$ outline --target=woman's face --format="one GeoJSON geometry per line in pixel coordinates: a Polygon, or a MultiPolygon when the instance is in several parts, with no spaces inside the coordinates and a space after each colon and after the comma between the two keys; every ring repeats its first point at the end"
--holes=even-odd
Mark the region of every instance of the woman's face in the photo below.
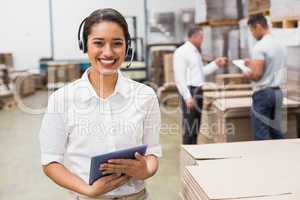
{"type": "Polygon", "coordinates": [[[90,34],[88,35],[87,46],[87,53],[93,69],[97,70],[100,74],[105,75],[115,74],[123,62],[125,57],[126,45],[124,33],[121,27],[117,23],[104,21],[99,23],[92,26],[90,34]]]}

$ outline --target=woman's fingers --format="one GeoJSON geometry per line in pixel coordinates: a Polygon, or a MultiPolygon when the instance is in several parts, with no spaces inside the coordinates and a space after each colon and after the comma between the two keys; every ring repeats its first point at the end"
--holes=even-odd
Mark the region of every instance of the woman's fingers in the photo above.
{"type": "Polygon", "coordinates": [[[109,190],[112,190],[126,183],[127,181],[128,183],[129,177],[130,176],[124,175],[121,176],[112,180],[108,183],[109,190]]]}
{"type": "Polygon", "coordinates": [[[100,169],[104,174],[107,173],[105,174],[110,173],[125,173],[127,171],[127,167],[123,165],[106,164],[105,164],[104,165],[100,167],[100,169]]]}

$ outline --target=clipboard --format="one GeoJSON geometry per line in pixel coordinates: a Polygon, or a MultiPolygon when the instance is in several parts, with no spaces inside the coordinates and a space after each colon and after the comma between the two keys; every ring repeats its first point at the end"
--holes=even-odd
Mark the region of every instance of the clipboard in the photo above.
{"type": "Polygon", "coordinates": [[[95,181],[104,176],[111,175],[109,174],[102,174],[102,173],[99,169],[101,164],[107,163],[109,161],[107,160],[116,159],[135,159],[135,153],[137,152],[142,155],[145,155],[147,147],[147,145],[142,145],[138,146],[113,152],[96,156],[95,156],[91,158],[90,173],[89,180],[89,184],[92,185],[95,181]]]}
{"type": "Polygon", "coordinates": [[[238,67],[243,73],[248,72],[252,71],[251,70],[250,68],[245,65],[245,61],[241,59],[237,59],[239,60],[233,60],[232,63],[238,67]]]}

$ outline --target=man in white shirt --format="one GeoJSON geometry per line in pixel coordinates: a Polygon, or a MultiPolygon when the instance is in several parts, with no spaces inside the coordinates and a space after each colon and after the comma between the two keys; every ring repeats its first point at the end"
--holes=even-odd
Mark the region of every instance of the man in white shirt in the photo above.
{"type": "Polygon", "coordinates": [[[203,39],[203,33],[201,27],[194,25],[188,32],[188,40],[181,46],[175,51],[173,59],[174,67],[175,81],[179,92],[182,98],[183,126],[184,130],[183,137],[183,144],[197,144],[197,137],[200,126],[201,121],[202,101],[202,86],[205,80],[205,75],[212,73],[220,67],[224,67],[226,63],[226,58],[222,57],[218,58],[214,61],[205,66],[204,66],[201,55],[200,50],[203,39]]]}
{"type": "Polygon", "coordinates": [[[285,47],[277,41],[271,34],[269,30],[267,21],[265,17],[261,15],[257,15],[249,18],[248,23],[250,30],[257,41],[258,41],[254,47],[251,60],[249,59],[245,59],[245,64],[252,70],[244,75],[252,80],[252,84],[254,92],[252,99],[252,107],[251,112],[253,134],[256,140],[277,139],[283,138],[282,125],[282,113],[281,111],[283,95],[280,88],[286,83],[286,70],[285,66],[287,58],[287,51],[285,47]]]}

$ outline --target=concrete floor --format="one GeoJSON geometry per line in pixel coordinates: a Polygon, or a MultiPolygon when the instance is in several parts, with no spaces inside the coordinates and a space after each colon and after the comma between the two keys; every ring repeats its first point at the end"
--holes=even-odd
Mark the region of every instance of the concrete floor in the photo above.
{"type": "MultiPolygon", "coordinates": [[[[39,200],[68,199],[68,195],[66,191],[56,185],[51,181],[42,173],[40,163],[40,156],[38,138],[38,134],[43,114],[30,114],[19,109],[12,110],[0,110],[0,199],[21,200],[39,200]]],[[[160,161],[160,169],[156,175],[147,181],[147,188],[154,200],[176,200],[180,198],[178,194],[180,185],[179,172],[179,164],[180,138],[179,129],[180,115],[178,111],[162,109],[162,120],[161,143],[163,150],[163,157],[160,161]]],[[[34,108],[35,111],[46,106],[48,96],[47,92],[37,92],[35,95],[25,98],[23,108],[34,108]]]]}

